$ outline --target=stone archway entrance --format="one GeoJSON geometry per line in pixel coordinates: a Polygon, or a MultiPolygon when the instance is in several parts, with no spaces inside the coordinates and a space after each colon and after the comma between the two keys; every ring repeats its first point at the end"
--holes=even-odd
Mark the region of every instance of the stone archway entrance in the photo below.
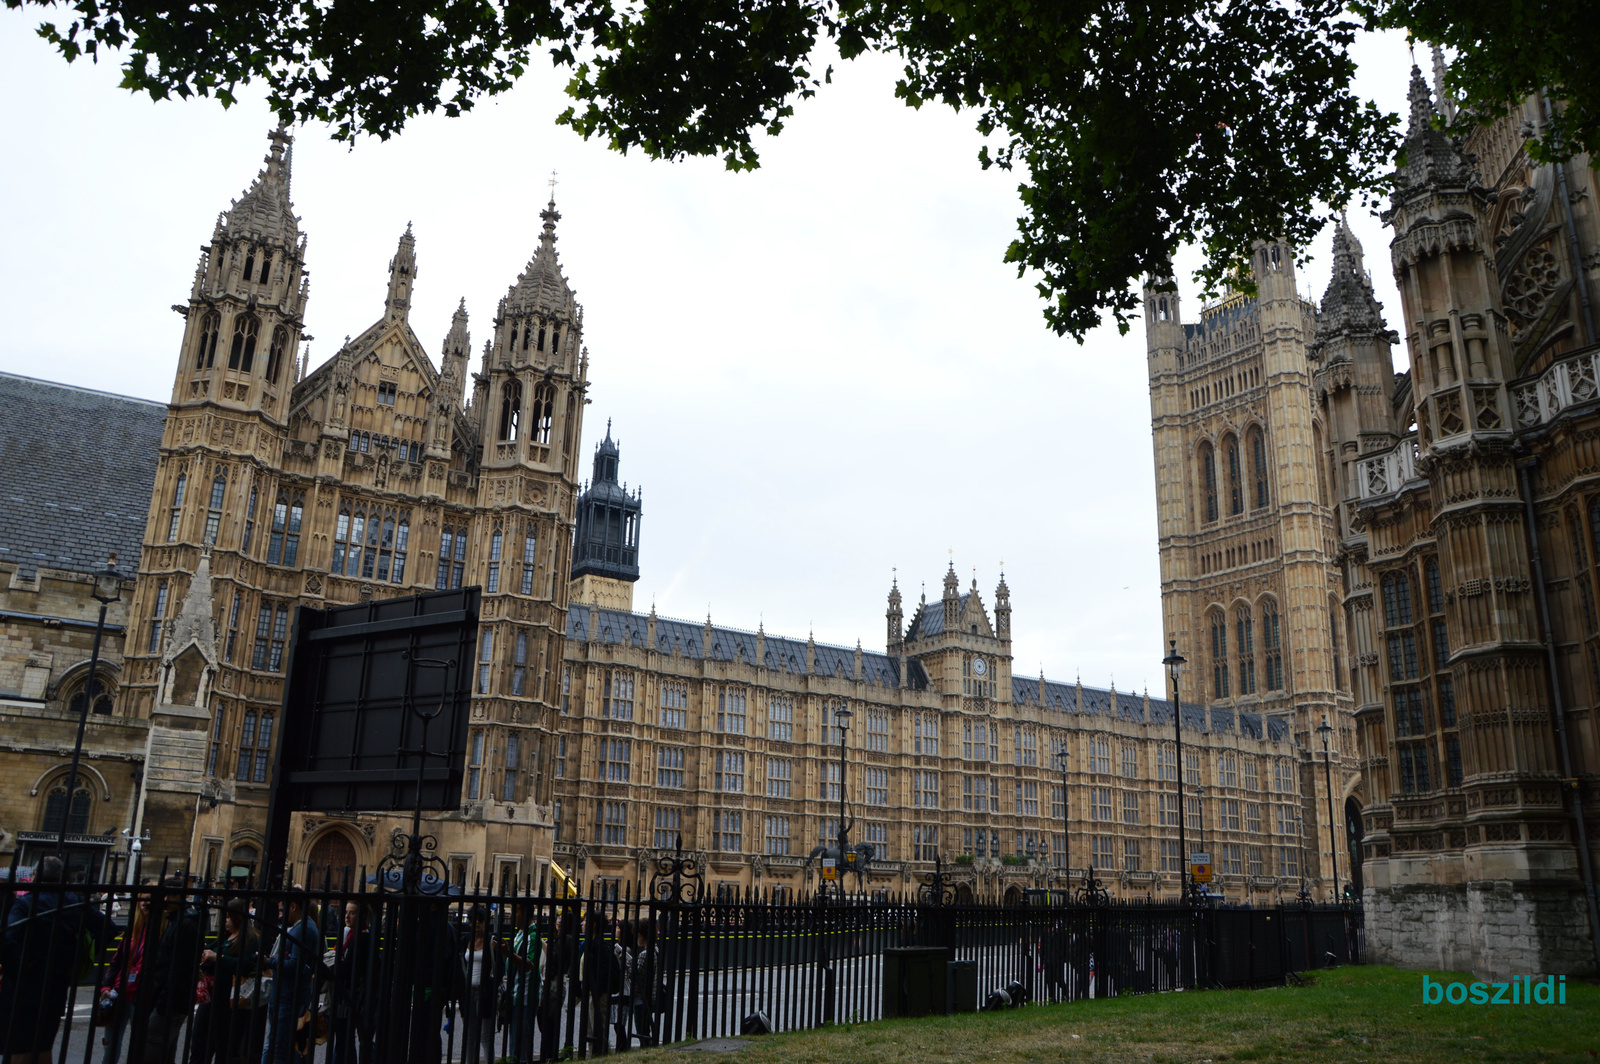
{"type": "Polygon", "coordinates": [[[1349,850],[1350,888],[1353,899],[1359,901],[1363,892],[1362,853],[1363,826],[1360,806],[1353,796],[1345,801],[1346,834],[1349,850]]]}
{"type": "Polygon", "coordinates": [[[331,830],[325,832],[316,839],[308,855],[306,877],[304,884],[308,889],[321,889],[325,881],[332,889],[355,889],[358,872],[355,849],[349,839],[341,831],[331,830]]]}

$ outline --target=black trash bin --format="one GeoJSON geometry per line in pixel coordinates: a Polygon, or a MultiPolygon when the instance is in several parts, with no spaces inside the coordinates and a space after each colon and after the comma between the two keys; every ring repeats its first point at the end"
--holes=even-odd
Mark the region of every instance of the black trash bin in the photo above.
{"type": "Polygon", "coordinates": [[[947,991],[946,1014],[978,1011],[978,976],[977,963],[974,959],[965,961],[950,961],[947,965],[947,991]]]}
{"type": "Polygon", "coordinates": [[[941,1014],[944,1010],[948,994],[946,973],[950,950],[940,947],[917,947],[913,948],[892,948],[884,950],[882,1013],[884,1017],[914,1017],[941,1014]]]}

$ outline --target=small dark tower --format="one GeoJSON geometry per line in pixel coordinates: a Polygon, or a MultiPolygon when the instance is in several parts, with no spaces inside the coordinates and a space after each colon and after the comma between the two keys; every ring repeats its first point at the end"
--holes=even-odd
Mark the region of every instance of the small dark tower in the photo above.
{"type": "Polygon", "coordinates": [[[638,555],[639,529],[642,507],[640,490],[630,493],[618,482],[619,446],[611,438],[609,421],[605,438],[597,447],[593,468],[593,481],[578,498],[572,574],[572,603],[591,602],[600,607],[631,610],[633,583],[639,578],[638,555]]]}

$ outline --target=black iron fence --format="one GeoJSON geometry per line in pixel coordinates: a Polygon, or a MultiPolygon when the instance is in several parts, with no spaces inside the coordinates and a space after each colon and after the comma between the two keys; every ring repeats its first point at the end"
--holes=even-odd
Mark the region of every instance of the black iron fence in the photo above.
{"type": "Polygon", "coordinates": [[[348,889],[264,890],[205,885],[170,876],[164,883],[139,886],[0,883],[0,1054],[19,1060],[165,1062],[482,1062],[549,1060],[740,1032],[754,1022],[778,1030],[871,1020],[903,1011],[884,984],[886,951],[918,946],[967,969],[960,1009],[1005,1003],[1065,1001],[1171,990],[1280,983],[1295,972],[1360,961],[1361,917],[1359,909],[1305,906],[1228,909],[1161,904],[940,904],[928,896],[785,903],[755,896],[700,901],[662,881],[659,897],[557,898],[521,893],[462,892],[433,880],[410,894],[362,878],[348,889]]]}

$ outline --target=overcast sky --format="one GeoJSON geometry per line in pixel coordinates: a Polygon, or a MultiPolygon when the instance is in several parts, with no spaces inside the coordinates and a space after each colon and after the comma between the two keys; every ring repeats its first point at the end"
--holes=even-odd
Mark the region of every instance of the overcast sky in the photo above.
{"type": "MultiPolygon", "coordinates": [[[[338,146],[318,127],[296,130],[293,199],[307,234],[313,367],[381,315],[388,261],[408,221],[415,229],[419,270],[410,322],[435,357],[458,299],[465,297],[476,347],[489,335],[494,307],[534,250],[551,170],[558,171],[559,254],[586,313],[592,401],[584,425],[584,471],[609,419],[621,444],[621,476],[645,490],[636,609],[741,627],[882,650],[886,593],[896,569],[910,616],[924,582],[934,599],[952,557],[964,588],[974,576],[989,606],[1002,562],[1012,595],[1015,671],[1159,694],[1163,651],[1143,330],[1099,329],[1082,347],[1047,331],[1033,286],[1001,261],[1019,213],[1014,176],[978,168],[971,118],[931,105],[916,113],[893,99],[894,63],[871,58],[846,64],[763,150],[760,171],[731,175],[713,160],[670,164],[620,156],[554,125],[564,79],[539,69],[510,94],[460,119],[420,118],[395,140],[338,146]]],[[[0,10],[0,95],[8,101],[0,176],[0,370],[165,401],[169,395],[186,302],[198,256],[216,217],[258,172],[273,121],[257,93],[229,111],[209,100],[152,103],[117,89],[115,65],[66,64],[32,34],[37,12],[0,10]]],[[[1394,36],[1363,45],[1363,87],[1389,108],[1402,109],[1408,58],[1394,36]]],[[[1355,217],[1391,326],[1398,306],[1379,223],[1355,217]]],[[[1328,277],[1326,233],[1300,283],[1319,297],[1328,277]]]]}

